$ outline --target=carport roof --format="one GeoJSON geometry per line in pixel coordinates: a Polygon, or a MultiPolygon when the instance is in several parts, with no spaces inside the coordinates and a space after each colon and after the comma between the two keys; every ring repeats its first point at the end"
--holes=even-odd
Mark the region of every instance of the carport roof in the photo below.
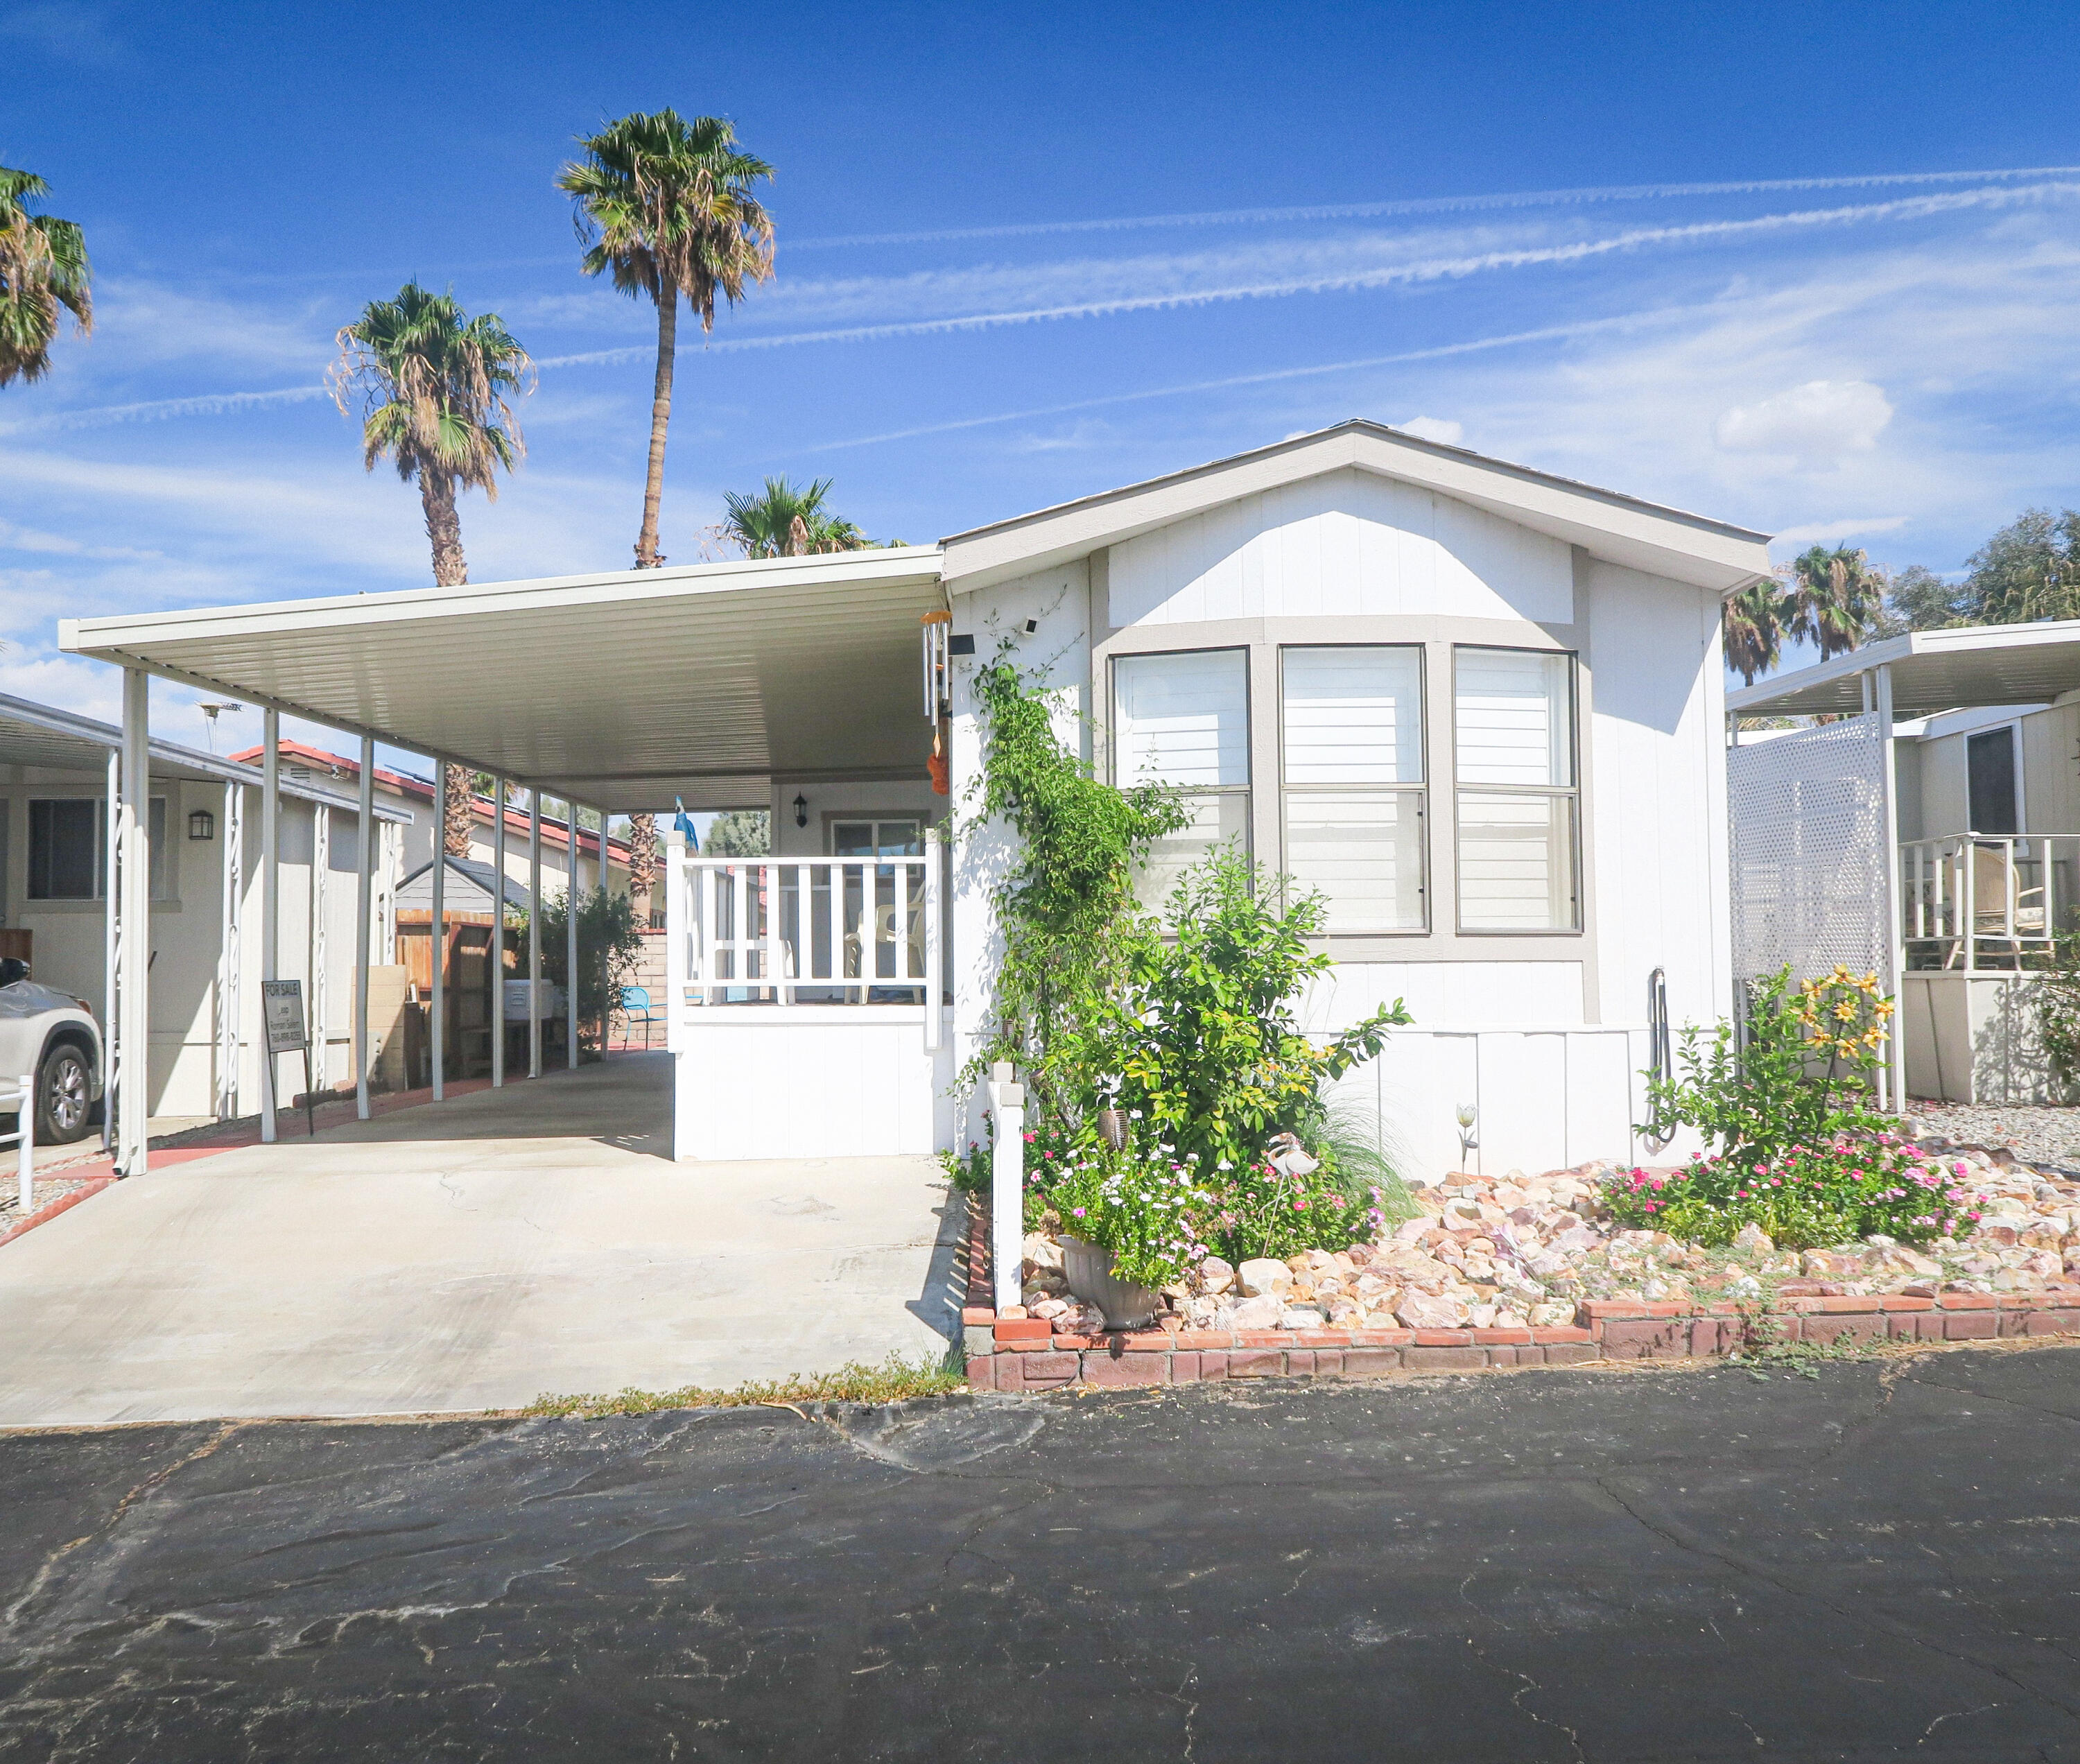
{"type": "MultiPolygon", "coordinates": [[[[113,725],[7,695],[0,695],[0,764],[60,773],[96,773],[105,766],[109,751],[120,746],[121,731],[113,725]]],[[[236,783],[258,788],[262,779],[258,768],[164,740],[149,743],[149,770],[153,778],[197,782],[236,783]]],[[[358,807],[354,794],[283,778],[283,794],[350,810],[358,807]]],[[[378,819],[408,823],[414,818],[410,811],[377,805],[378,819]]]]}
{"type": "Polygon", "coordinates": [[[2080,620],[1915,632],[1874,643],[1841,656],[1728,694],[1727,709],[1740,715],[1801,715],[1857,712],[1861,707],[1860,674],[1881,665],[1889,669],[1894,716],[1908,718],[1970,707],[2044,704],[2080,687],[2080,620]]]}
{"type": "Polygon", "coordinates": [[[931,730],[920,712],[919,620],[944,606],[937,547],[903,547],[807,557],[761,560],[61,622],[61,647],[473,767],[615,812],[652,809],[681,795],[693,808],[761,804],[774,784],[795,779],[923,778],[931,730]]]}

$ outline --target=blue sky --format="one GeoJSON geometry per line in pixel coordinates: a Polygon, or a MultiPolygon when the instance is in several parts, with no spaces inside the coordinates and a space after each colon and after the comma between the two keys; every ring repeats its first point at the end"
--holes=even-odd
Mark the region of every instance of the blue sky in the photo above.
{"type": "MultiPolygon", "coordinates": [[[[2080,346],[2080,24],[2070,6],[816,6],[730,19],[691,6],[153,6],[0,0],[0,161],[45,175],[53,211],[84,223],[97,268],[96,335],[61,342],[52,377],[0,397],[0,688],[112,716],[113,675],[52,652],[57,615],[417,586],[431,579],[415,494],[361,467],[354,430],[320,390],[336,328],[412,275],[503,317],[543,366],[522,416],[530,456],[495,503],[465,500],[463,535],[476,581],[625,565],[638,523],[654,317],[577,274],[568,205],[551,183],[576,134],[632,107],[724,114],[774,166],[779,273],[680,358],[662,530],[669,557],[696,560],[723,494],[777,472],[834,478],[833,502],[875,536],[923,540],[1361,414],[1783,535],[1863,544],[1882,562],[1950,569],[2023,506],[2074,501],[2080,346]]],[[[188,694],[161,692],[154,714],[167,733],[200,739],[188,694]]]]}

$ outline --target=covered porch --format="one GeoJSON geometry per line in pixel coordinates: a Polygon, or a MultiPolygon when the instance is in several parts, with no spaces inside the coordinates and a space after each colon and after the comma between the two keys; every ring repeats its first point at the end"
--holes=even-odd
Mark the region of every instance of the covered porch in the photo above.
{"type": "MultiPolygon", "coordinates": [[[[669,830],[660,872],[669,952],[665,1014],[673,1075],[675,1156],[686,1160],[926,1153],[950,1140],[944,817],[929,770],[935,724],[919,689],[920,640],[946,615],[936,548],[898,548],[65,623],[61,645],[126,669],[125,741],[145,738],[149,675],[259,705],[267,712],[264,771],[273,778],[280,715],[296,716],[360,737],[367,764],[377,742],[483,772],[530,792],[610,815],[653,812],[669,830]],[[774,838],[767,855],[724,859],[690,851],[673,810],[765,809],[774,838]]],[[[133,865],[149,864],[149,831],[132,815],[123,834],[133,865]]],[[[521,968],[539,983],[542,950],[531,930],[521,968]]],[[[431,914],[443,925],[442,866],[434,867],[431,914]]],[[[444,1016],[437,964],[430,1020],[436,1038],[444,1016]]],[[[119,1168],[145,1167],[141,1131],[119,1168]]],[[[544,1069],[539,1042],[530,1044],[530,1077],[544,1069]]],[[[121,971],[141,996],[149,975],[121,971]]],[[[356,1073],[367,1069],[358,1022],[356,1073]]]]}

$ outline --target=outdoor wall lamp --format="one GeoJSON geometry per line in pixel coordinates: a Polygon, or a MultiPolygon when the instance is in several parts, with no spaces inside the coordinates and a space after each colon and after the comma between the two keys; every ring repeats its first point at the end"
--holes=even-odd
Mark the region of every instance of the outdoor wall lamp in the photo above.
{"type": "Polygon", "coordinates": [[[199,808],[191,812],[188,817],[188,837],[191,841],[203,842],[212,840],[215,835],[215,820],[212,813],[207,809],[199,808]]]}
{"type": "Polygon", "coordinates": [[[799,794],[792,801],[795,813],[795,822],[798,828],[806,828],[807,822],[807,802],[805,796],[799,794]]]}

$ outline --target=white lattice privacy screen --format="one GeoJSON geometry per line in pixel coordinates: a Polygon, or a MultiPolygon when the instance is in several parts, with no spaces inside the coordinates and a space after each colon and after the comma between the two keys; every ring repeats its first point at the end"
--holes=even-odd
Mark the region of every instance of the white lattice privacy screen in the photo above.
{"type": "Polygon", "coordinates": [[[1793,980],[1811,977],[1842,964],[1856,972],[1885,973],[1889,964],[1883,729],[1877,716],[1864,716],[1759,740],[1751,738],[1727,754],[1732,859],[1733,953],[1736,975],[1750,979],[1790,967],[1793,980]]]}

